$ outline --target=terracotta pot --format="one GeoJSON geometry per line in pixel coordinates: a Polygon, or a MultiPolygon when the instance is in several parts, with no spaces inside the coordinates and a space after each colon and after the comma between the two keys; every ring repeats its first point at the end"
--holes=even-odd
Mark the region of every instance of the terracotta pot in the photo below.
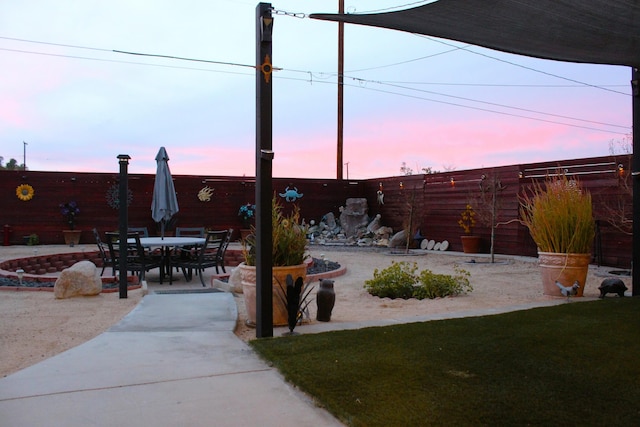
{"type": "Polygon", "coordinates": [[[462,235],[461,238],[463,250],[464,253],[478,253],[479,249],[480,241],[480,236],[470,235],[462,235]]]}
{"type": "MultiPolygon", "coordinates": [[[[285,292],[281,289],[286,289],[286,277],[289,273],[293,278],[302,277],[304,282],[306,279],[307,264],[301,264],[295,266],[273,267],[272,271],[273,275],[272,290],[273,326],[284,326],[288,325],[288,321],[285,292]],[[282,287],[278,283],[282,285],[282,287]]],[[[239,265],[248,322],[251,325],[255,325],[256,321],[256,266],[248,266],[243,263],[239,265]]]]}
{"type": "Polygon", "coordinates": [[[560,289],[554,282],[559,281],[563,286],[572,286],[576,280],[580,286],[575,296],[581,297],[583,294],[590,261],[591,259],[591,254],[574,254],[539,252],[539,262],[543,286],[543,293],[546,295],[563,297],[560,289]]]}
{"type": "Polygon", "coordinates": [[[66,245],[73,246],[79,244],[80,237],[81,233],[81,230],[62,230],[65,242],[66,245]]]}

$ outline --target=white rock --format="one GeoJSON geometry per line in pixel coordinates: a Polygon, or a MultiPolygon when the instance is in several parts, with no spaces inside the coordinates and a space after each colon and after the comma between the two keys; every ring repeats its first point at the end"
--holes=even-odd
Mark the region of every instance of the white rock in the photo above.
{"type": "Polygon", "coordinates": [[[54,292],[55,298],[60,299],[70,298],[76,296],[92,296],[100,294],[102,290],[102,282],[95,264],[87,260],[78,262],[72,266],[62,271],[54,286],[54,292]]]}

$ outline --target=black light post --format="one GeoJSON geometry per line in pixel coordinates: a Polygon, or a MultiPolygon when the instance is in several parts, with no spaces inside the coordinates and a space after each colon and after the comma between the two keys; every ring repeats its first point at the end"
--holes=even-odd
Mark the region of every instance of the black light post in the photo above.
{"type": "Polygon", "coordinates": [[[124,154],[117,156],[120,165],[119,176],[119,258],[119,297],[122,299],[128,297],[127,292],[128,288],[127,277],[126,259],[127,247],[128,213],[128,202],[127,198],[128,188],[128,162],[131,156],[124,154]]]}
{"type": "Polygon", "coordinates": [[[272,276],[272,234],[271,211],[272,185],[272,162],[274,155],[272,149],[272,38],[273,19],[271,14],[272,8],[271,4],[265,3],[259,3],[256,9],[256,126],[256,188],[255,192],[256,208],[256,338],[273,337],[272,276]]]}

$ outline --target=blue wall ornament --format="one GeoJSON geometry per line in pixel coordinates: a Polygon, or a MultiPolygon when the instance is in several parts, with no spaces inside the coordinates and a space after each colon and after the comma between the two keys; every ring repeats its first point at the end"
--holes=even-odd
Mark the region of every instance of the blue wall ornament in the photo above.
{"type": "Polygon", "coordinates": [[[283,193],[279,193],[279,196],[284,198],[288,202],[293,202],[297,200],[298,199],[303,197],[303,193],[298,193],[298,189],[295,187],[291,190],[289,186],[287,186],[283,193]]]}

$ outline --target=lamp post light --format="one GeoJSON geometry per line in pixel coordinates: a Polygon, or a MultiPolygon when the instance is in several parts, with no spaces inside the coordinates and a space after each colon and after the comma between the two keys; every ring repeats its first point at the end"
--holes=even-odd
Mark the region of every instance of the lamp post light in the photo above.
{"type": "MultiPolygon", "coordinates": [[[[119,254],[126,254],[127,252],[128,207],[127,199],[128,189],[128,165],[131,158],[128,154],[121,154],[117,156],[120,168],[119,173],[119,254]]],[[[119,299],[125,299],[128,297],[128,291],[126,260],[126,256],[119,256],[119,263],[118,267],[119,273],[119,299]]]]}
{"type": "Polygon", "coordinates": [[[24,273],[25,273],[23,269],[21,268],[20,268],[16,270],[16,273],[19,279],[19,285],[22,286],[22,281],[24,273]]]}

